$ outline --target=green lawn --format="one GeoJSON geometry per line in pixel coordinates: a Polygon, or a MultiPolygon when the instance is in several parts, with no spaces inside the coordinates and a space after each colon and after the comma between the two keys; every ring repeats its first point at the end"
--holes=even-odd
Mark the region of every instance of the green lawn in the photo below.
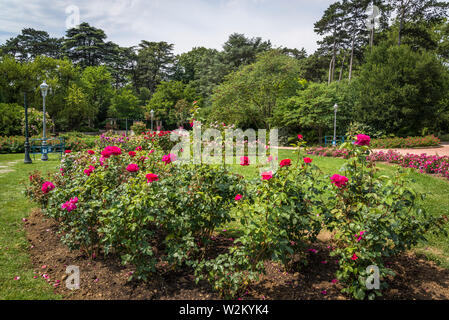
{"type": "MultiPolygon", "coordinates": [[[[43,162],[37,159],[30,165],[23,164],[23,153],[14,155],[0,155],[0,252],[0,299],[60,299],[60,297],[54,294],[51,286],[41,279],[33,279],[34,275],[28,252],[28,245],[23,228],[22,218],[26,217],[34,205],[26,199],[22,192],[24,188],[22,183],[26,182],[31,172],[35,170],[47,172],[56,170],[59,161],[57,155],[51,155],[49,162],[43,162]],[[14,171],[11,172],[1,172],[6,169],[14,171]],[[15,276],[20,276],[20,280],[14,280],[15,276]]],[[[411,187],[420,192],[427,193],[428,197],[424,200],[423,205],[428,212],[433,215],[449,214],[449,181],[414,172],[411,176],[414,181],[411,187]]],[[[436,261],[442,266],[449,269],[449,238],[442,236],[430,236],[428,244],[423,244],[415,248],[417,252],[424,253],[427,257],[436,261]]],[[[311,156],[324,173],[331,175],[338,172],[345,160],[339,159],[311,156]]],[[[259,174],[259,169],[252,167],[243,167],[235,165],[232,170],[249,178],[256,178],[259,174]]],[[[289,150],[279,150],[279,161],[286,158],[295,159],[294,152],[289,150]]],[[[392,175],[396,169],[396,167],[380,164],[381,174],[392,175]]]]}
{"type": "Polygon", "coordinates": [[[27,165],[23,164],[24,154],[15,154],[13,155],[0,155],[0,253],[0,299],[58,299],[59,297],[53,293],[52,287],[48,283],[41,279],[33,279],[34,274],[28,252],[29,243],[26,239],[23,225],[22,218],[26,217],[31,209],[34,205],[26,199],[22,192],[24,188],[22,182],[26,181],[32,171],[37,170],[47,172],[55,169],[59,161],[57,155],[50,155],[50,159],[47,163],[37,160],[27,165]],[[20,280],[13,280],[16,276],[20,277],[20,280]],[[14,170],[10,172],[3,172],[6,170],[14,170]]]}

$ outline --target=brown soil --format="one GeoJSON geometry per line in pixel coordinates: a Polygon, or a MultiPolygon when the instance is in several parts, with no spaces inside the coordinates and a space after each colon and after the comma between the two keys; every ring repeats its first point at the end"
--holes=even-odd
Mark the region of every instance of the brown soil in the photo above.
{"type": "MultiPolygon", "coordinates": [[[[66,299],[88,300],[115,299],[127,300],[131,299],[182,300],[214,300],[219,298],[206,283],[195,284],[193,276],[187,272],[183,273],[166,272],[159,275],[147,283],[128,280],[129,274],[134,270],[130,267],[123,267],[118,259],[98,257],[91,260],[78,251],[70,252],[61,242],[56,232],[57,226],[55,222],[44,218],[39,210],[34,210],[25,225],[30,246],[30,252],[35,269],[36,281],[48,281],[53,287],[58,279],[60,284],[54,288],[55,293],[62,295],[66,299]],[[79,290],[70,291],[65,286],[65,270],[68,265],[79,265],[81,282],[79,290]],[[43,280],[42,274],[48,274],[49,280],[43,280]]],[[[300,272],[288,273],[282,270],[280,266],[271,262],[266,264],[266,274],[240,298],[244,299],[303,300],[345,300],[349,298],[340,293],[341,285],[332,283],[337,265],[334,259],[330,257],[327,241],[330,235],[324,235],[314,247],[318,253],[310,253],[308,266],[303,267],[300,272]]],[[[409,299],[449,299],[449,270],[443,269],[430,262],[420,258],[411,253],[407,253],[392,262],[390,267],[398,274],[390,283],[390,288],[384,292],[382,299],[396,300],[409,299]]],[[[218,239],[223,245],[227,239],[218,239]]]]}

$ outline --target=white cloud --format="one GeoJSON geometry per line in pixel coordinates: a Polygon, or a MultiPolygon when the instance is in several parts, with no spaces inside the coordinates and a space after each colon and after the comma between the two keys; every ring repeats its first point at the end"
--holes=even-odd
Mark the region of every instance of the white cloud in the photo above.
{"type": "Polygon", "coordinates": [[[65,9],[71,5],[77,5],[80,9],[81,20],[106,31],[109,40],[124,46],[137,45],[141,40],[158,41],[166,41],[175,44],[176,53],[188,51],[195,46],[202,46],[220,49],[231,33],[238,32],[252,37],[259,36],[266,40],[271,40],[274,45],[298,48],[305,47],[309,53],[315,51],[318,38],[313,31],[313,23],[319,19],[326,8],[334,0],[316,0],[312,1],[300,0],[167,0],[112,0],[108,1],[90,0],[71,1],[67,0],[58,1],[40,0],[35,1],[3,0],[0,3],[0,43],[19,33],[22,28],[29,27],[48,31],[51,35],[60,37],[64,35],[66,18],[65,9]]]}

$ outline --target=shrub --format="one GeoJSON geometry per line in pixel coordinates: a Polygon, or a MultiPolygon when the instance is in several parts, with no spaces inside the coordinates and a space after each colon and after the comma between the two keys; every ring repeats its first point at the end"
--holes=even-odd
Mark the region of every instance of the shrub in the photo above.
{"type": "Polygon", "coordinates": [[[146,131],[146,124],[142,122],[136,121],[138,122],[133,122],[135,123],[131,126],[131,130],[137,135],[140,135],[145,133],[146,131]]]}
{"type": "Polygon", "coordinates": [[[342,168],[347,180],[346,184],[334,186],[335,201],[331,204],[332,209],[331,214],[326,217],[325,222],[330,231],[334,232],[335,247],[331,254],[338,258],[339,267],[337,278],[346,285],[342,292],[350,294],[357,299],[367,298],[372,299],[381,294],[381,290],[387,286],[385,279],[395,273],[385,265],[385,259],[393,257],[417,244],[432,227],[440,228],[444,220],[427,216],[424,210],[418,205],[418,201],[423,196],[408,186],[409,182],[405,173],[399,172],[393,177],[377,176],[374,163],[367,160],[370,150],[370,146],[360,146],[347,142],[341,146],[349,151],[350,158],[342,168]],[[371,266],[376,266],[379,270],[381,282],[380,290],[368,290],[365,282],[370,274],[371,266]]]}
{"type": "Polygon", "coordinates": [[[372,144],[371,144],[373,148],[387,149],[392,148],[408,148],[423,147],[438,146],[440,143],[440,139],[439,139],[433,135],[431,135],[424,137],[413,137],[401,138],[397,137],[393,138],[373,139],[372,144]]]}
{"type": "Polygon", "coordinates": [[[235,246],[226,254],[219,255],[216,259],[204,261],[197,267],[197,274],[201,274],[198,279],[206,278],[221,295],[227,297],[233,297],[240,293],[253,281],[257,280],[260,273],[264,272],[264,262],[270,260],[280,262],[287,268],[293,268],[295,263],[303,264],[307,263],[305,254],[307,246],[315,240],[322,227],[321,215],[327,210],[321,199],[324,189],[320,188],[321,182],[318,168],[313,165],[305,164],[298,153],[298,159],[295,165],[289,165],[290,161],[282,161],[283,166],[276,174],[268,173],[262,175],[263,179],[249,182],[246,192],[238,202],[234,214],[239,220],[242,227],[242,235],[235,240],[235,246]]]}

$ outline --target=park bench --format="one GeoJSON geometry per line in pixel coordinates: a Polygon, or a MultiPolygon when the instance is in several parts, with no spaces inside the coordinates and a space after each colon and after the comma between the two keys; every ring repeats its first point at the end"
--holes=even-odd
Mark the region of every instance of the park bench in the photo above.
{"type": "Polygon", "coordinates": [[[33,159],[35,159],[35,154],[39,154],[60,153],[60,160],[65,150],[65,145],[64,138],[61,138],[57,137],[59,138],[52,138],[46,139],[47,145],[43,148],[42,143],[43,139],[32,139],[31,142],[31,154],[33,155],[33,159]]]}
{"type": "MultiPolygon", "coordinates": [[[[332,136],[325,136],[325,146],[329,145],[327,144],[332,145],[333,143],[334,137],[332,136]]],[[[337,145],[340,144],[344,143],[346,138],[345,136],[336,136],[336,141],[337,145]]]]}

